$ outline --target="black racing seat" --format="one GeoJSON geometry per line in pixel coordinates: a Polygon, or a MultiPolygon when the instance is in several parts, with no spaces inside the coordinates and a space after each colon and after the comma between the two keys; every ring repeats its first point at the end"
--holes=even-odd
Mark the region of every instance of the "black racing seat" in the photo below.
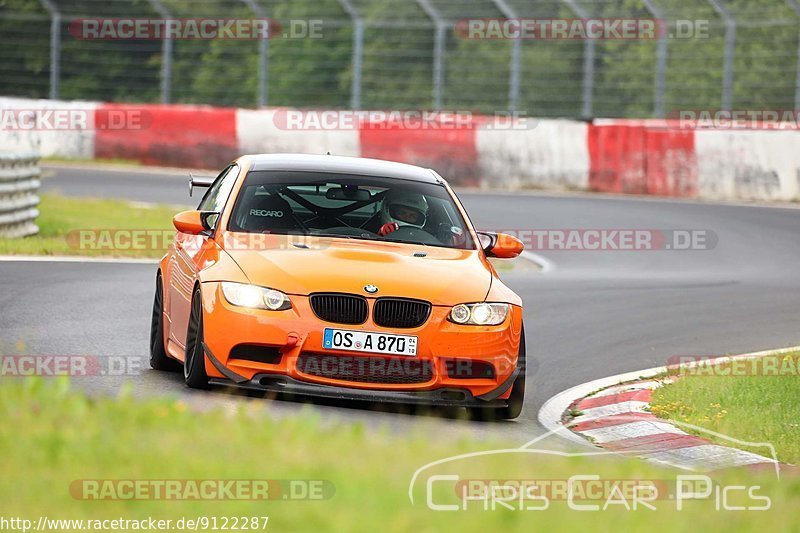
{"type": "Polygon", "coordinates": [[[260,194],[251,198],[247,210],[244,214],[242,228],[250,232],[281,231],[299,229],[290,204],[283,198],[275,194],[260,194]]]}

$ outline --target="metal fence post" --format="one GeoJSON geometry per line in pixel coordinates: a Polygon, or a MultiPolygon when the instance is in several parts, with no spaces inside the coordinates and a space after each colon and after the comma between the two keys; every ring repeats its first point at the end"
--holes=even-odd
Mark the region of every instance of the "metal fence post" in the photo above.
{"type": "Polygon", "coordinates": [[[259,65],[257,97],[257,103],[258,107],[265,107],[268,103],[268,74],[269,34],[270,28],[268,24],[268,36],[260,38],[258,47],[259,53],[259,65]]]}
{"type": "Polygon", "coordinates": [[[444,82],[444,64],[445,40],[447,27],[446,22],[432,5],[429,0],[417,0],[417,2],[434,24],[435,28],[433,70],[433,108],[437,111],[442,108],[442,98],[444,82]]]}
{"type": "MultiPolygon", "coordinates": [[[[167,32],[164,32],[164,36],[162,42],[162,59],[160,81],[161,103],[165,104],[170,103],[171,99],[172,55],[173,57],[173,42],[167,32]]],[[[168,19],[172,16],[160,0],[147,0],[164,20],[168,19]]]]}
{"type": "Polygon", "coordinates": [[[268,20],[267,35],[259,39],[258,48],[259,56],[257,81],[257,93],[256,98],[258,107],[263,107],[267,105],[268,97],[268,56],[271,25],[263,9],[253,0],[242,0],[247,7],[259,18],[268,20]]]}
{"type": "Polygon", "coordinates": [[[47,10],[51,17],[50,40],[50,76],[49,99],[58,99],[60,91],[60,70],[61,26],[61,15],[56,6],[49,0],[40,0],[41,5],[47,10]]]}
{"type": "MultiPolygon", "coordinates": [[[[593,96],[596,47],[595,39],[587,38],[584,42],[582,93],[582,104],[581,117],[587,119],[593,117],[593,96]]],[[[591,18],[587,12],[573,0],[563,0],[574,13],[579,17],[583,19],[587,19],[591,18]]]]}
{"type": "Polygon", "coordinates": [[[350,0],[339,0],[343,9],[350,17],[353,23],[353,40],[352,63],[352,72],[350,102],[351,109],[360,109],[361,105],[362,65],[363,50],[364,22],[350,0]]]}
{"type": "Polygon", "coordinates": [[[667,60],[667,42],[669,31],[669,26],[665,19],[662,11],[654,4],[652,0],[643,0],[645,7],[650,11],[654,18],[661,21],[664,25],[657,44],[656,57],[656,69],[654,81],[654,109],[653,113],[656,118],[664,118],[665,114],[665,80],[667,60]]]}
{"type": "MultiPolygon", "coordinates": [[[[509,111],[514,112],[518,111],[519,101],[520,77],[521,43],[522,45],[521,37],[513,40],[512,45],[510,62],[509,85],[509,111]]],[[[506,19],[517,19],[519,18],[515,11],[511,8],[505,0],[492,0],[493,3],[506,19]]]]}
{"type": "Polygon", "coordinates": [[[708,0],[711,5],[722,17],[725,23],[725,40],[724,63],[722,98],[721,108],[725,110],[732,110],[732,93],[733,77],[736,31],[736,20],[724,6],[717,0],[708,0]]]}
{"type": "MultiPolygon", "coordinates": [[[[796,77],[796,82],[794,102],[794,109],[799,111],[800,107],[800,37],[798,40],[797,66],[796,77]]],[[[787,2],[792,9],[800,16],[800,3],[796,0],[787,0],[787,2]]]]}

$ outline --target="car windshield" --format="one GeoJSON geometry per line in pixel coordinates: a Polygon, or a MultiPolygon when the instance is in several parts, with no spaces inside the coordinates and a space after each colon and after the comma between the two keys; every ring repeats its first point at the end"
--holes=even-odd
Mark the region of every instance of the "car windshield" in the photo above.
{"type": "Polygon", "coordinates": [[[394,242],[463,249],[475,249],[465,222],[447,189],[438,184],[371,176],[355,176],[331,173],[288,171],[253,171],[248,174],[236,200],[228,229],[235,232],[311,235],[394,242]]]}

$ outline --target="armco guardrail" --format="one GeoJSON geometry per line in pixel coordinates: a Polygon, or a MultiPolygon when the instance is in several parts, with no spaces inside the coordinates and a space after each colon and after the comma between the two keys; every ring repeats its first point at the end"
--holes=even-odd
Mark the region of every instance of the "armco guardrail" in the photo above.
{"type": "Polygon", "coordinates": [[[38,233],[39,229],[34,220],[39,214],[38,206],[39,202],[38,192],[40,187],[40,169],[38,165],[39,155],[35,154],[10,153],[6,154],[0,153],[0,237],[13,238],[31,235],[38,233]]]}

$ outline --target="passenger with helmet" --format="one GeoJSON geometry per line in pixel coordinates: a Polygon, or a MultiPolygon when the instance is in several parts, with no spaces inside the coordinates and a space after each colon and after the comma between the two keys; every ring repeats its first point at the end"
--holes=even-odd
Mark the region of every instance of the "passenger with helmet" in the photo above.
{"type": "Polygon", "coordinates": [[[421,229],[425,226],[428,213],[428,203],[424,196],[418,193],[402,191],[388,191],[382,202],[381,211],[381,219],[382,225],[377,233],[382,236],[386,236],[403,226],[421,229]]]}

